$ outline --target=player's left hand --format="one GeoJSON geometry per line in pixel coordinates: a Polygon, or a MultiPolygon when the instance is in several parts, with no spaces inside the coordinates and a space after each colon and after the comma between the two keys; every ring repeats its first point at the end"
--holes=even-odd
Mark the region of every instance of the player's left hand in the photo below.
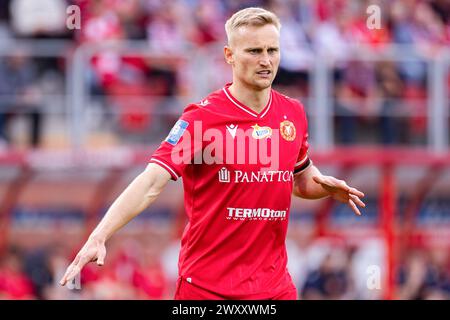
{"type": "Polygon", "coordinates": [[[357,206],[364,208],[365,204],[360,198],[364,197],[364,193],[360,191],[355,188],[348,186],[346,182],[342,180],[337,179],[331,176],[320,176],[314,176],[313,179],[316,183],[320,184],[330,195],[334,199],[343,203],[347,203],[351,208],[356,215],[362,215],[357,206]]]}

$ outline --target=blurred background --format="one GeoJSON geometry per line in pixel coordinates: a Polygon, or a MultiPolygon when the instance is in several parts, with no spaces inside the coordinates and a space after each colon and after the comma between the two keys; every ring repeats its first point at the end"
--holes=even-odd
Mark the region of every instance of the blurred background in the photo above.
{"type": "Polygon", "coordinates": [[[227,0],[39,0],[0,0],[0,299],[172,299],[175,286],[180,235],[186,223],[181,182],[170,183],[155,204],[115,235],[107,244],[108,253],[105,266],[88,265],[83,271],[78,285],[82,290],[69,290],[57,284],[65,269],[114,199],[146,165],[150,155],[166,136],[187,103],[198,101],[231,80],[231,73],[221,54],[225,41],[224,22],[234,11],[249,6],[260,6],[274,11],[281,19],[281,65],[274,86],[277,90],[303,101],[309,117],[311,157],[323,173],[340,177],[366,193],[366,206],[361,217],[356,217],[349,208],[329,200],[311,201],[293,199],[288,238],[289,269],[298,288],[300,299],[450,299],[450,155],[449,151],[450,25],[450,0],[392,0],[388,1],[326,0],[247,1],[227,0]],[[369,5],[378,5],[381,20],[379,27],[371,30],[366,22],[374,11],[366,12],[369,5]],[[79,29],[67,28],[71,25],[81,24],[79,29]]]}

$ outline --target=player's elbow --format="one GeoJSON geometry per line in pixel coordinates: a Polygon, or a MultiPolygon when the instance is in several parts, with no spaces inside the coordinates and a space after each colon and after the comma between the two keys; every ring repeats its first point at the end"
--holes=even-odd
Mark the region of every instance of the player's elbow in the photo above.
{"type": "Polygon", "coordinates": [[[162,191],[163,191],[165,184],[160,183],[157,179],[150,179],[150,181],[148,181],[148,186],[147,184],[146,190],[145,197],[149,199],[155,198],[159,196],[162,191]]]}
{"type": "Polygon", "coordinates": [[[146,198],[154,198],[158,197],[161,192],[162,192],[163,188],[156,186],[158,185],[152,184],[151,184],[147,190],[146,194],[145,195],[146,198]]]}
{"type": "Polygon", "coordinates": [[[145,197],[150,199],[158,197],[163,190],[165,186],[170,179],[170,175],[165,172],[161,172],[159,167],[154,168],[148,167],[145,171],[140,174],[141,179],[142,179],[145,186],[146,194],[145,192],[145,197]]]}

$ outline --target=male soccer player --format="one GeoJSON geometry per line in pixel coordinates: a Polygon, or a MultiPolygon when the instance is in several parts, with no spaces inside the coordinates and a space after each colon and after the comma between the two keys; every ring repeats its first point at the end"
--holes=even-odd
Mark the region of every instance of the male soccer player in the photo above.
{"type": "Polygon", "coordinates": [[[176,288],[175,299],[297,299],[296,289],[287,269],[287,257],[285,243],[291,199],[291,195],[309,199],[317,199],[329,196],[348,204],[355,213],[361,215],[357,206],[366,206],[360,199],[364,194],[341,180],[321,174],[308,157],[307,120],[302,104],[271,89],[280,61],[280,49],[279,44],[280,22],[274,14],[261,8],[248,8],[235,13],[225,24],[228,42],[224,49],[225,60],[232,66],[233,78],[231,83],[212,93],[200,102],[188,105],[169,134],[152,156],[147,167],[124,191],[113,203],[67,270],[61,281],[62,286],[75,277],[88,262],[94,261],[103,266],[106,253],[105,243],[114,233],[151,204],[155,200],[169,180],[183,179],[186,212],[189,220],[182,237],[179,261],[179,277],[176,288]]]}

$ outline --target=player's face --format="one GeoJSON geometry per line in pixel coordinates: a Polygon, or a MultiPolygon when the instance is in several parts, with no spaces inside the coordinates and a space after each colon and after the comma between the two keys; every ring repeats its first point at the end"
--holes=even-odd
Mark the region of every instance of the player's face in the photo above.
{"type": "Polygon", "coordinates": [[[230,46],[225,48],[225,56],[227,60],[233,67],[233,80],[255,90],[262,90],[270,87],[276,75],[280,61],[279,30],[273,25],[269,24],[261,27],[249,26],[242,27],[234,32],[231,41],[230,46]]]}

